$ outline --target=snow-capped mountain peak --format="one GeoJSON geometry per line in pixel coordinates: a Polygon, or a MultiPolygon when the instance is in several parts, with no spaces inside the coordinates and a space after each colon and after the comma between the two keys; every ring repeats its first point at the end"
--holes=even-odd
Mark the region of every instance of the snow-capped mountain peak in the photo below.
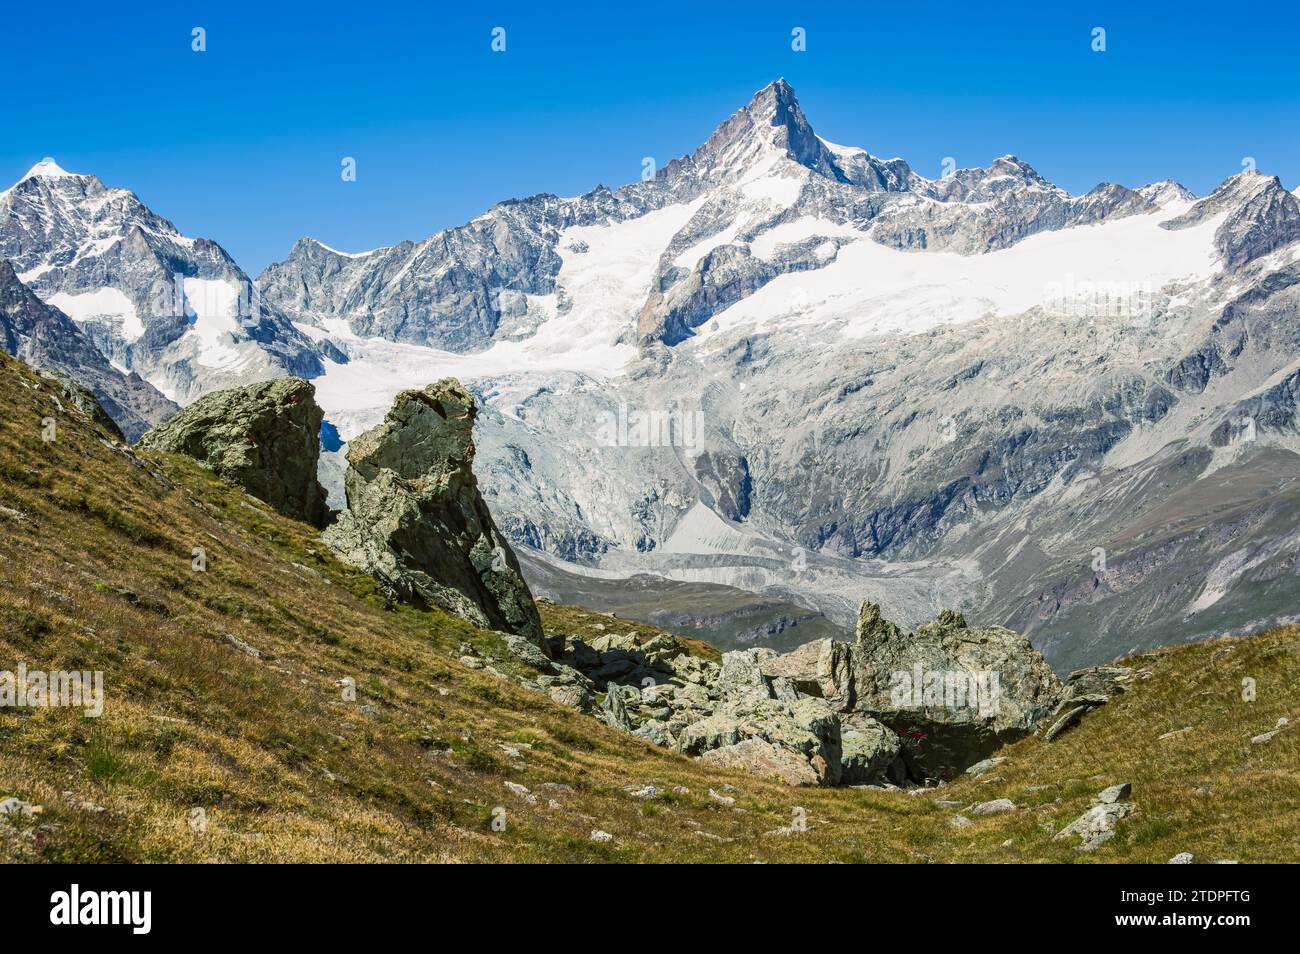
{"type": "Polygon", "coordinates": [[[298,242],[286,261],[269,267],[258,282],[266,298],[308,325],[343,318],[351,333],[463,353],[481,352],[504,340],[525,340],[562,315],[586,328],[604,324],[610,342],[679,343],[705,322],[791,272],[824,273],[846,246],[866,241],[901,251],[980,254],[1009,247],[1036,234],[1147,213],[1187,197],[1175,186],[1135,190],[1108,183],[1075,198],[1014,154],[999,156],[986,167],[963,168],[936,180],[919,177],[902,158],[880,159],[864,148],[840,146],[818,136],[789,83],[780,78],[754,94],[745,106],[723,120],[699,148],[659,168],[651,178],[610,191],[602,186],[571,200],[545,194],[500,203],[461,227],[360,255],[342,255],[311,239],[298,242]],[[638,284],[584,299],[568,275],[588,275],[586,247],[594,240],[636,250],[635,261],[658,260],[653,270],[637,269],[638,284]]]}
{"type": "Polygon", "coordinates": [[[36,177],[45,178],[82,178],[82,176],[66,171],[51,157],[46,157],[34,165],[27,172],[20,181],[36,177]]]}
{"type": "Polygon", "coordinates": [[[1176,181],[1169,179],[1165,179],[1144,186],[1137,190],[1140,195],[1155,207],[1161,209],[1182,207],[1196,202],[1196,196],[1189,190],[1176,181]]]}
{"type": "Polygon", "coordinates": [[[69,179],[73,180],[92,179],[94,177],[71,173],[65,170],[51,157],[45,157],[32,166],[14,185],[0,191],[0,201],[6,198],[20,186],[34,180],[48,180],[69,179]]]}
{"type": "Polygon", "coordinates": [[[27,175],[0,196],[0,258],[11,262],[19,280],[43,300],[71,318],[109,360],[126,371],[136,371],[169,398],[183,402],[206,390],[289,373],[314,375],[322,368],[317,350],[280,312],[259,308],[249,279],[221,247],[210,240],[187,237],[128,190],[107,187],[96,176],[71,174],[50,159],[37,163],[27,175]]]}
{"type": "Polygon", "coordinates": [[[816,135],[801,108],[792,87],[782,78],[755,93],[750,103],[721,124],[710,137],[692,156],[697,168],[710,175],[742,175],[757,163],[769,160],[776,153],[824,175],[836,176],[832,154],[816,135]]]}

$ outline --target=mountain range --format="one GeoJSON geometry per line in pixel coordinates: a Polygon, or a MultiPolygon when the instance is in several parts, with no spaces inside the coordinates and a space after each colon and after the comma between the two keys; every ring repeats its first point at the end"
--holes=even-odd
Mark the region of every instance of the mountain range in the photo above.
{"type": "Polygon", "coordinates": [[[179,406],[227,386],[292,375],[312,379],[328,422],[321,479],[340,503],[344,443],[380,422],[397,392],[456,375],[478,398],[476,467],[484,496],[540,593],[615,591],[634,575],[642,602],[648,580],[695,585],[700,616],[711,615],[708,593],[746,591],[848,627],[864,593],[906,627],[932,618],[943,605],[1027,633],[1059,670],[1099,662],[1135,650],[1292,621],[1300,584],[1300,442],[1295,421],[1300,359],[1297,299],[1300,204],[1276,177],[1240,171],[1203,198],[1170,181],[1068,194],[1013,155],[928,180],[908,165],[817,136],[789,84],[778,79],[720,125],[701,147],[618,189],[504,201],[465,225],[369,252],[341,253],[307,237],[252,281],[214,241],[185,237],[131,194],[42,161],[0,198],[0,344],[8,351],[81,378],[133,439],[179,406]]]}

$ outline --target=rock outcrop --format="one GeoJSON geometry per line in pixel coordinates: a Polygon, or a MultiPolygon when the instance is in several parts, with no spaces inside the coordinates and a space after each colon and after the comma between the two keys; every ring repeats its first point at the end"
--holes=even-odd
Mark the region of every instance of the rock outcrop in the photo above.
{"type": "Polygon", "coordinates": [[[946,610],[932,622],[909,634],[883,618],[877,604],[862,604],[853,644],[821,639],[764,663],[767,677],[789,679],[798,691],[822,697],[842,716],[866,717],[887,727],[902,740],[901,756],[913,781],[951,777],[1008,742],[1030,733],[1057,702],[1062,688],[1054,672],[1024,637],[1001,627],[969,628],[961,614],[946,610]]]}
{"type": "Polygon", "coordinates": [[[329,517],[325,491],[316,476],[320,450],[319,435],[323,412],[315,402],[315,388],[305,380],[288,378],[212,393],[195,402],[143,437],[141,446],[160,451],[183,454],[204,463],[224,479],[234,483],[285,515],[323,528],[329,517]]]}
{"type": "Polygon", "coordinates": [[[544,652],[549,652],[536,607],[512,549],[501,534],[479,492],[472,466],[475,450],[471,434],[477,407],[472,396],[454,379],[445,379],[425,388],[400,392],[383,423],[350,442],[345,482],[348,508],[325,534],[326,543],[345,561],[371,573],[394,599],[439,606],[477,625],[523,636],[544,652]]]}
{"type": "Polygon", "coordinates": [[[998,747],[1036,730],[1064,693],[1056,676],[1024,637],[999,627],[970,628],[959,614],[949,611],[910,634],[882,617],[878,605],[867,602],[862,607],[854,643],[820,639],[783,655],[764,648],[727,652],[720,664],[690,654],[671,636],[604,635],[591,643],[567,637],[551,672],[536,679],[536,688],[585,709],[591,694],[606,692],[603,716],[614,727],[715,764],[783,780],[791,784],[896,786],[948,779],[977,764],[998,747]]]}
{"type": "Polygon", "coordinates": [[[952,777],[1004,745],[1032,732],[1055,705],[1062,688],[1057,676],[1024,636],[999,626],[970,628],[960,614],[946,609],[932,622],[908,634],[880,618],[879,608],[865,603],[850,656],[853,710],[871,715],[897,732],[903,741],[903,755],[913,779],[952,777]]]}
{"type": "Polygon", "coordinates": [[[127,441],[124,433],[113,418],[109,415],[93,392],[64,372],[41,369],[40,374],[47,380],[58,385],[62,401],[67,402],[118,441],[127,441]]]}
{"type": "Polygon", "coordinates": [[[1150,671],[1130,667],[1100,666],[1077,670],[1067,675],[1065,685],[1060,693],[1055,707],[1045,723],[1047,727],[1042,736],[1044,740],[1049,742],[1075,726],[1089,712],[1103,705],[1124,692],[1133,683],[1150,677],[1150,671]]]}

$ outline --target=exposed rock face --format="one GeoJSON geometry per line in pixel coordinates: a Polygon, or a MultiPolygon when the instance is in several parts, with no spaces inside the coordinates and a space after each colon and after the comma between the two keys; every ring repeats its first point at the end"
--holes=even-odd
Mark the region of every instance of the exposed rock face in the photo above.
{"type": "Polygon", "coordinates": [[[35,367],[72,381],[90,391],[127,440],[134,441],[176,409],[176,405],[134,373],[125,374],[113,367],[75,323],[58,309],[45,304],[18,279],[10,262],[0,259],[0,349],[35,367]]]}
{"type": "Polygon", "coordinates": [[[1242,172],[1227,179],[1209,196],[1201,200],[1185,213],[1162,225],[1172,231],[1190,227],[1228,212],[1215,233],[1215,245],[1228,268],[1236,269],[1300,237],[1300,202],[1282,186],[1277,177],[1251,172],[1242,172]]]}
{"type": "Polygon", "coordinates": [[[713,497],[713,504],[720,513],[732,520],[740,520],[748,515],[752,488],[745,457],[731,454],[705,452],[695,460],[695,474],[701,485],[713,497]]]}
{"type": "Polygon", "coordinates": [[[854,710],[870,714],[898,732],[903,741],[903,754],[913,777],[951,777],[1004,744],[1030,733],[1055,704],[1062,688],[1057,676],[1025,637],[1001,627],[969,628],[961,614],[945,609],[936,620],[906,635],[879,617],[879,609],[867,604],[863,609],[853,654],[854,710]]]}
{"type": "Polygon", "coordinates": [[[205,396],[145,436],[140,446],[189,456],[210,466],[219,476],[238,485],[287,516],[322,528],[329,519],[325,492],[316,479],[322,411],[316,403],[314,386],[302,379],[288,378],[222,391],[205,396]]]}
{"type": "Polygon", "coordinates": [[[479,490],[472,468],[474,453],[472,430],[476,409],[473,397],[455,380],[445,379],[420,390],[402,391],[382,424],[349,443],[346,485],[348,508],[325,534],[326,541],[343,560],[371,572],[395,598],[437,605],[478,625],[520,635],[549,653],[533,598],[520,573],[516,557],[496,526],[479,490]]]}
{"type": "Polygon", "coordinates": [[[1047,728],[1043,735],[1044,741],[1051,741],[1078,723],[1082,717],[1092,710],[1103,705],[1126,690],[1134,682],[1150,677],[1150,671],[1128,667],[1101,666],[1077,670],[1068,675],[1055,707],[1046,723],[1047,728]]]}

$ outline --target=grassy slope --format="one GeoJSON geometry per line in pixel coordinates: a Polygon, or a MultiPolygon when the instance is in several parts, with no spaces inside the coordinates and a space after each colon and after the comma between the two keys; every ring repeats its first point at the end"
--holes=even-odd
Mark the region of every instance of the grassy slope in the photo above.
{"type": "MultiPolygon", "coordinates": [[[[386,606],[368,579],[330,559],[309,527],[281,518],[182,458],[136,456],[104,445],[85,418],[55,411],[50,386],[14,361],[0,360],[0,669],[103,669],[107,706],[99,720],[63,709],[0,710],[0,799],[12,795],[45,808],[34,818],[0,820],[0,860],[99,861],[734,861],[1165,860],[1179,850],[1248,861],[1300,859],[1300,725],[1262,746],[1247,741],[1283,716],[1300,717],[1300,629],[1141,656],[1155,677],[1049,746],[1031,738],[1011,748],[996,785],[965,781],[922,795],[865,790],[803,791],[714,770],[631,738],[456,661],[463,640],[501,658],[498,638],[441,613],[386,606]],[[1132,781],[1138,810],[1113,844],[1090,856],[1053,842],[1042,826],[1062,827],[1086,807],[1093,792],[1115,781],[1132,781]],[[1006,795],[1025,807],[958,832],[936,797],[972,802],[1006,795]],[[691,789],[646,803],[626,795],[629,783],[691,789]],[[794,806],[805,807],[811,831],[786,837],[763,834],[789,823],[794,806]],[[39,420],[54,412],[60,439],[42,443],[39,420]],[[535,805],[505,789],[505,781],[521,783],[541,795],[535,805]],[[187,819],[196,806],[208,811],[208,831],[192,832],[187,819]],[[1258,680],[1258,702],[1239,701],[1242,676],[1258,680]],[[707,791],[731,783],[736,806],[721,805],[707,791]],[[358,701],[345,702],[335,680],[356,679],[358,701]],[[195,545],[208,551],[208,572],[190,569],[195,545]],[[227,642],[232,633],[264,654],[257,659],[227,642]],[[506,831],[491,830],[495,806],[507,809],[506,831]],[[1190,724],[1196,731],[1159,743],[1156,736],[1190,724]],[[611,844],[588,840],[596,827],[614,834],[611,844]],[[573,791],[547,792],[544,782],[567,783],[573,791]]],[[[635,624],[571,608],[543,606],[551,630],[584,633],[639,628],[635,624]]]]}

